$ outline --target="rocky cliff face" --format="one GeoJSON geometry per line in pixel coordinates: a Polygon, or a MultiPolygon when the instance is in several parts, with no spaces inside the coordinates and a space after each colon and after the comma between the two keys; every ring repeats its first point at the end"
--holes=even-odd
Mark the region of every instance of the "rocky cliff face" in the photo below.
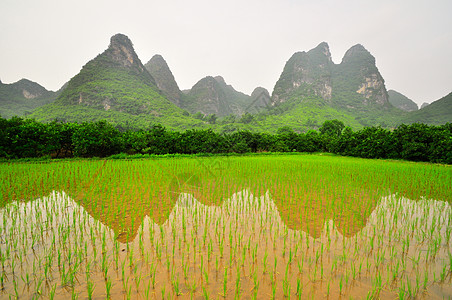
{"type": "Polygon", "coordinates": [[[26,79],[22,79],[17,82],[12,84],[11,83],[11,87],[23,95],[24,98],[29,99],[34,99],[49,93],[50,92],[37,83],[31,81],[26,79]]]}
{"type": "Polygon", "coordinates": [[[143,65],[134,50],[133,45],[129,38],[122,34],[117,34],[112,36],[110,40],[110,44],[108,48],[102,55],[103,55],[111,59],[111,61],[123,67],[135,72],[138,74],[144,73],[145,69],[143,65]]]}
{"type": "Polygon", "coordinates": [[[375,64],[375,58],[361,45],[355,45],[346,52],[341,63],[337,65],[332,62],[328,44],[323,42],[313,49],[307,52],[299,52],[294,54],[286,64],[280,78],[276,84],[272,96],[272,102],[274,106],[289,100],[300,101],[312,97],[322,98],[326,102],[342,107],[355,108],[364,105],[377,105],[383,107],[389,107],[388,95],[385,87],[384,81],[375,64]]]}
{"type": "Polygon", "coordinates": [[[178,106],[182,106],[181,99],[181,95],[182,93],[178,86],[176,81],[169,67],[164,59],[161,55],[154,55],[149,62],[145,64],[145,67],[154,79],[158,87],[168,99],[178,106]]]}
{"type": "Polygon", "coordinates": [[[358,44],[349,49],[345,54],[340,65],[335,66],[336,71],[334,74],[338,81],[342,81],[344,90],[348,90],[349,93],[352,90],[365,97],[361,99],[362,104],[367,105],[372,104],[376,104],[382,107],[387,107],[391,106],[388,99],[388,95],[383,78],[376,67],[375,58],[362,45],[358,44]]]}
{"type": "Polygon", "coordinates": [[[295,94],[301,96],[316,95],[330,101],[332,92],[331,81],[331,68],[333,64],[328,44],[324,42],[308,52],[298,52],[293,55],[286,64],[278,82],[276,83],[273,94],[273,104],[277,104],[282,103],[288,100],[295,94]]]}
{"type": "Polygon", "coordinates": [[[375,103],[383,106],[388,103],[389,99],[387,94],[385,90],[384,82],[376,73],[368,76],[369,77],[364,77],[363,81],[359,88],[356,92],[364,96],[366,100],[363,101],[364,105],[370,102],[367,100],[374,100],[375,103]]]}
{"type": "Polygon", "coordinates": [[[389,102],[394,106],[405,111],[409,112],[418,110],[418,107],[416,103],[402,94],[398,92],[393,90],[389,90],[388,93],[389,98],[389,102]]]}

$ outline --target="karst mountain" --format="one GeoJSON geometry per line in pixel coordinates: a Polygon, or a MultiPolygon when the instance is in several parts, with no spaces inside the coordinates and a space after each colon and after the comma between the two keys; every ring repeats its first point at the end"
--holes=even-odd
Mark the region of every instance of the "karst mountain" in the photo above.
{"type": "Polygon", "coordinates": [[[418,110],[416,103],[394,90],[387,91],[384,79],[377,67],[375,57],[361,44],[353,45],[345,54],[340,63],[334,63],[327,43],[323,42],[309,51],[296,52],[288,59],[271,93],[259,86],[249,95],[238,91],[221,76],[205,76],[187,90],[181,90],[169,66],[162,55],[154,55],[144,66],[136,53],[130,39],[121,33],[112,36],[106,50],[85,64],[80,71],[57,92],[48,91],[37,83],[24,79],[12,84],[0,83],[0,116],[9,118],[15,115],[24,116],[42,121],[84,122],[107,120],[120,129],[146,129],[158,124],[177,130],[212,127],[216,130],[227,132],[245,130],[275,132],[282,127],[289,127],[298,132],[318,128],[325,120],[338,119],[354,129],[376,125],[392,129],[401,123],[423,122],[431,124],[441,124],[452,121],[451,99],[450,94],[426,107],[418,110]],[[207,122],[217,118],[218,122],[207,122]]]}

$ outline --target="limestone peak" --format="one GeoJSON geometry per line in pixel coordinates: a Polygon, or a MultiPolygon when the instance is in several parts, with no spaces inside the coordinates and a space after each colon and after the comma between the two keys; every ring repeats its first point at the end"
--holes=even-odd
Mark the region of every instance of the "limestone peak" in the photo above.
{"type": "Polygon", "coordinates": [[[347,63],[362,59],[363,57],[367,58],[371,60],[371,63],[375,64],[375,59],[371,53],[362,45],[361,44],[357,44],[353,46],[348,50],[347,50],[342,60],[342,63],[347,63]]]}
{"type": "Polygon", "coordinates": [[[131,41],[126,35],[118,33],[110,38],[110,44],[106,52],[107,52],[112,60],[118,63],[124,67],[131,67],[137,69],[138,73],[144,72],[144,67],[136,54],[131,41]]]}
{"type": "Polygon", "coordinates": [[[215,76],[214,79],[219,83],[226,85],[226,83],[223,77],[221,76],[215,76]]]}
{"type": "Polygon", "coordinates": [[[181,92],[175,79],[166,61],[160,54],[156,54],[144,66],[154,79],[158,87],[164,94],[169,100],[178,106],[181,106],[181,92]]]}

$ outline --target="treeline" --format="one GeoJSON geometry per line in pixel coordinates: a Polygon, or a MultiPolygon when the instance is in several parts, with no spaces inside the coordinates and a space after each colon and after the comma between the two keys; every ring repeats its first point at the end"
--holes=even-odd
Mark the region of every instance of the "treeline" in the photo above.
{"type": "Polygon", "coordinates": [[[401,125],[393,130],[389,130],[379,127],[367,127],[358,131],[353,131],[338,120],[325,121],[318,131],[311,130],[305,133],[297,133],[287,127],[280,128],[277,134],[259,133],[248,131],[241,131],[225,134],[217,133],[210,129],[199,130],[193,129],[182,132],[170,131],[160,125],[156,125],[148,130],[122,132],[106,121],[79,124],[54,122],[42,123],[29,119],[16,117],[9,119],[0,119],[0,158],[28,158],[50,156],[54,158],[71,157],[104,157],[120,153],[135,154],[168,154],[223,153],[272,152],[328,152],[343,155],[367,158],[384,158],[452,164],[452,123],[439,126],[431,126],[423,124],[401,125]]]}

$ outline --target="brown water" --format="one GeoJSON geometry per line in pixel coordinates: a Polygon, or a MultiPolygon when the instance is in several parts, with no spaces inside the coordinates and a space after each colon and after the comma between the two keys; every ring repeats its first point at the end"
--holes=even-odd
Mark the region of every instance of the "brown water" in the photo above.
{"type": "MultiPolygon", "coordinates": [[[[204,205],[188,193],[180,194],[174,207],[165,221],[159,224],[147,215],[140,221],[129,216],[131,228],[138,228],[134,234],[129,229],[118,233],[94,218],[85,208],[63,193],[54,192],[50,196],[27,203],[12,203],[0,211],[0,219],[3,225],[0,237],[3,273],[1,297],[16,296],[28,298],[50,297],[54,294],[55,299],[66,299],[72,296],[82,299],[88,297],[92,286],[92,299],[104,299],[107,295],[107,285],[112,285],[108,293],[113,299],[124,298],[138,299],[185,298],[236,298],[280,299],[286,298],[362,298],[371,295],[385,299],[411,293],[418,298],[437,299],[452,296],[450,264],[452,249],[450,244],[451,208],[447,202],[435,201],[416,201],[390,196],[381,199],[362,227],[346,230],[340,220],[324,219],[319,229],[318,222],[306,222],[300,227],[287,225],[284,220],[296,219],[289,210],[279,211],[269,192],[257,197],[246,190],[236,192],[219,206],[204,205]]],[[[322,212],[320,207],[311,207],[312,220],[322,212]]]]}

